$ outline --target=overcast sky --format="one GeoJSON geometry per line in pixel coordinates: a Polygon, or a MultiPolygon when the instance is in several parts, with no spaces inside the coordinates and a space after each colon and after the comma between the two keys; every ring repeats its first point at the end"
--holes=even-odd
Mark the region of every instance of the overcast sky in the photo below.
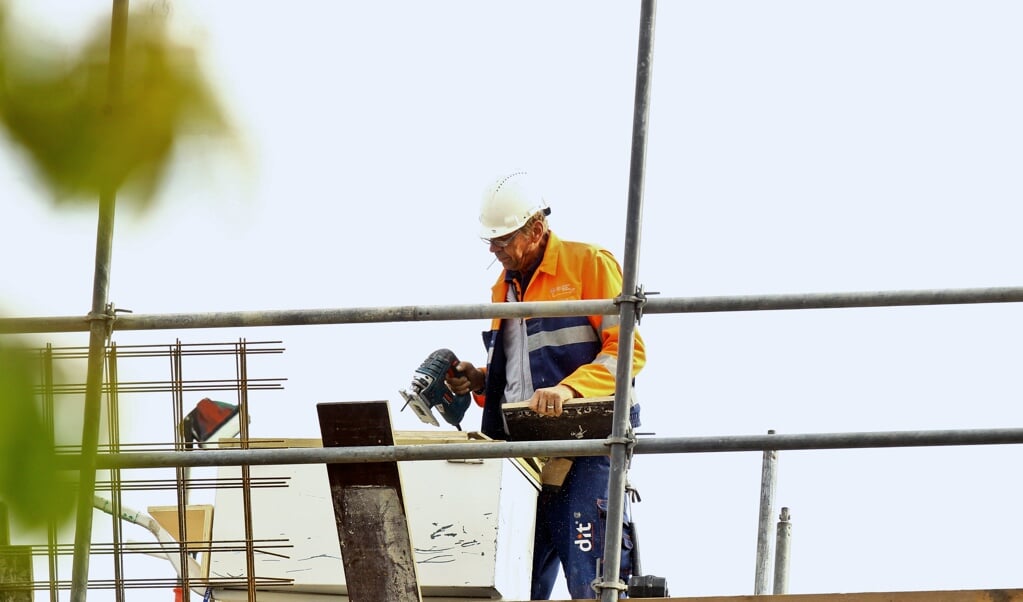
{"type": "MultiPolygon", "coordinates": [[[[116,222],[110,299],[138,314],[248,310],[485,303],[499,268],[476,235],[478,201],[485,183],[502,172],[523,167],[543,178],[557,234],[604,245],[623,258],[639,2],[311,1],[174,0],[166,3],[183,38],[202,44],[203,61],[250,148],[254,175],[242,178],[234,162],[185,144],[153,213],[120,212],[116,222]]],[[[666,297],[842,291],[1018,286],[1023,170],[1022,4],[1009,0],[706,1],[666,0],[658,8],[639,282],[666,297]]],[[[649,362],[637,382],[645,431],[667,436],[1008,427],[1021,424],[1019,305],[644,316],[641,323],[649,362]]],[[[793,514],[791,593],[1018,587],[1023,527],[1018,447],[782,453],[776,502],[793,514]]],[[[397,428],[423,429],[396,394],[429,351],[448,346],[466,361],[483,362],[482,321],[431,323],[117,333],[120,344],[281,340],[288,351],[260,365],[265,377],[286,377],[285,391],[253,398],[253,436],[317,436],[315,402],[387,398],[397,428]]],[[[752,594],[761,454],[638,456],[630,477],[644,498],[635,508],[646,572],[667,577],[672,595],[752,594]]],[[[55,211],[15,150],[0,145],[0,213],[16,235],[1,239],[0,302],[10,316],[81,315],[89,312],[96,224],[95,210],[55,211]]],[[[109,18],[110,1],[15,0],[18,15],[72,48],[90,23],[109,18]]],[[[125,421],[146,435],[146,417],[129,411],[125,421]]],[[[85,345],[83,333],[54,340],[85,345]]]]}

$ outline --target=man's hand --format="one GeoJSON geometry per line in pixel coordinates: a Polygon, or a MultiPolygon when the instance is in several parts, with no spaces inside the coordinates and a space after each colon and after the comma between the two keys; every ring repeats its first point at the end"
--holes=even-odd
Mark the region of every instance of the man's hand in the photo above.
{"type": "Polygon", "coordinates": [[[457,364],[454,371],[455,376],[445,376],[445,383],[452,392],[459,395],[481,389],[485,383],[485,374],[469,362],[462,361],[457,364]]]}
{"type": "Polygon", "coordinates": [[[529,401],[529,408],[540,415],[549,416],[558,416],[562,415],[564,402],[577,396],[575,391],[566,385],[560,384],[553,387],[544,388],[536,390],[529,401]]]}

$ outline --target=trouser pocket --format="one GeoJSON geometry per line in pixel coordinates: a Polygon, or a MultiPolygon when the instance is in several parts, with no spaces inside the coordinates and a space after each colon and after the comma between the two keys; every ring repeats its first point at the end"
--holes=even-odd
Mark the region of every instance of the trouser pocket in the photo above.
{"type": "MultiPolygon", "coordinates": [[[[619,577],[626,584],[631,576],[632,570],[633,553],[634,543],[632,535],[632,527],[631,522],[628,518],[628,510],[626,505],[626,510],[623,517],[621,541],[621,556],[619,570],[619,577]]],[[[596,501],[598,513],[600,550],[603,554],[603,540],[606,530],[608,515],[607,509],[608,504],[606,499],[599,499],[596,501]]]]}

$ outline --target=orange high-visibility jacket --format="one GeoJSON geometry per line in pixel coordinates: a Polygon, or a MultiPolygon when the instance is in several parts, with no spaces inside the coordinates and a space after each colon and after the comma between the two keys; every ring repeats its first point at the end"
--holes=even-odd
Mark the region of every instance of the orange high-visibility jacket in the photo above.
{"type": "MultiPolygon", "coordinates": [[[[530,370],[534,390],[565,383],[583,397],[609,396],[614,394],[619,344],[619,316],[615,314],[602,316],[526,318],[530,370]]],[[[526,302],[616,298],[622,291],[622,273],[620,265],[609,251],[587,243],[563,241],[551,232],[543,258],[524,291],[516,291],[518,299],[526,302]]],[[[483,432],[491,436],[504,434],[486,432],[498,428],[499,406],[505,383],[504,375],[505,363],[501,333],[501,319],[494,319],[489,331],[483,333],[488,355],[483,432]]],[[[641,337],[636,330],[631,374],[634,378],[645,365],[645,348],[641,337]]],[[[492,302],[507,301],[509,283],[503,271],[492,289],[492,302]]]]}

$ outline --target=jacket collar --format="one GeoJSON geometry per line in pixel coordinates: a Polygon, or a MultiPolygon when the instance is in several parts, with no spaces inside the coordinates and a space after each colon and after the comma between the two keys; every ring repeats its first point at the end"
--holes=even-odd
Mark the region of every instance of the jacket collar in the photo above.
{"type": "MultiPolygon", "coordinates": [[[[535,279],[536,273],[541,272],[552,275],[556,273],[556,269],[558,258],[563,246],[563,242],[550,230],[548,230],[548,237],[544,252],[539,263],[530,276],[530,280],[535,279]]],[[[496,292],[505,292],[510,285],[514,278],[514,274],[504,270],[500,279],[492,289],[496,292]]]]}

